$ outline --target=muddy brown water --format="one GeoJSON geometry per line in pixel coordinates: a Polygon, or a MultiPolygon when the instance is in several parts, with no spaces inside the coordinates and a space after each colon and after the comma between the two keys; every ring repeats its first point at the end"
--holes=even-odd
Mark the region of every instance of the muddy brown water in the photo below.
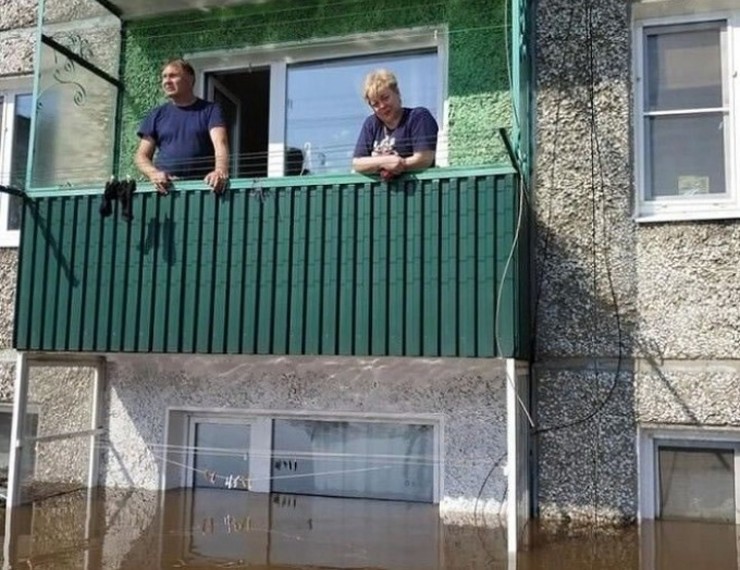
{"type": "Polygon", "coordinates": [[[194,569],[208,570],[245,568],[261,570],[333,569],[374,570],[595,570],[721,570],[738,569],[738,538],[740,534],[733,525],[687,522],[664,522],[597,531],[587,527],[564,526],[543,528],[531,525],[525,536],[529,545],[513,559],[506,554],[506,530],[486,515],[489,528],[441,523],[436,507],[421,504],[283,495],[265,495],[215,489],[201,489],[157,493],[108,490],[89,493],[82,491],[49,498],[15,509],[10,520],[11,534],[4,541],[3,569],[63,570],[194,569]]]}

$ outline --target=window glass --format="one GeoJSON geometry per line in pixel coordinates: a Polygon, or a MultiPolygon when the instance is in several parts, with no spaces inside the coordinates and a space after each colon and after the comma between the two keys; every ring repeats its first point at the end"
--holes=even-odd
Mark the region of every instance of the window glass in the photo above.
{"type": "Polygon", "coordinates": [[[118,88],[44,44],[39,47],[40,53],[38,75],[38,98],[36,104],[35,131],[31,183],[34,188],[92,184],[101,187],[113,172],[113,154],[118,88]]]}
{"type": "MultiPolygon", "coordinates": [[[[7,410],[0,410],[0,492],[4,494],[7,489],[7,482],[9,470],[9,463],[11,436],[12,416],[12,411],[9,407],[7,410]]],[[[35,444],[28,444],[24,446],[21,461],[21,481],[33,474],[35,462],[35,444]]],[[[26,437],[33,437],[37,436],[38,416],[36,413],[26,413],[26,421],[24,433],[26,437]]]]}
{"type": "Polygon", "coordinates": [[[659,449],[660,518],[707,519],[735,523],[734,469],[734,452],[730,449],[696,449],[663,447],[659,449]]]}
{"type": "Polygon", "coordinates": [[[355,497],[433,502],[434,454],[434,431],[432,426],[366,422],[285,420],[274,421],[274,442],[272,468],[272,491],[279,492],[344,497],[355,497]]]}
{"type": "MultiPolygon", "coordinates": [[[[27,165],[29,149],[32,102],[32,94],[20,94],[15,97],[12,151],[10,174],[11,185],[18,188],[25,188],[27,165]]],[[[8,230],[20,230],[20,220],[22,203],[20,197],[10,195],[7,225],[8,230]]]]}
{"type": "Polygon", "coordinates": [[[315,174],[350,172],[354,147],[364,120],[372,112],[362,96],[362,88],[365,75],[374,69],[386,68],[394,72],[398,80],[403,104],[407,107],[426,106],[439,122],[438,95],[438,57],[436,52],[414,52],[343,59],[289,66],[287,80],[286,123],[286,174],[310,173],[315,174]]]}
{"type": "Polygon", "coordinates": [[[195,425],[194,460],[194,472],[193,487],[213,487],[228,488],[244,490],[248,490],[249,465],[250,425],[240,424],[200,422],[195,425]]]}
{"type": "Polygon", "coordinates": [[[718,194],[726,192],[725,157],[726,116],[722,112],[695,115],[646,117],[646,131],[647,151],[646,162],[649,174],[649,190],[648,197],[683,196],[694,196],[706,194],[718,194]]]}
{"type": "Polygon", "coordinates": [[[646,109],[651,111],[658,110],[717,108],[723,106],[723,78],[721,32],[718,24],[710,28],[688,29],[652,34],[648,30],[646,59],[648,86],[646,109]]]}

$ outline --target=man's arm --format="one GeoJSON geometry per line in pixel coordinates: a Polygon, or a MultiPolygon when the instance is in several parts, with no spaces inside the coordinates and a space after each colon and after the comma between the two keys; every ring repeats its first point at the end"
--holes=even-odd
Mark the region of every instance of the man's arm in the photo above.
{"type": "Polygon", "coordinates": [[[157,169],[154,165],[152,160],[156,149],[156,145],[153,139],[149,137],[142,137],[139,146],[135,155],[135,163],[140,172],[146,176],[154,185],[157,191],[162,194],[167,194],[171,185],[171,180],[168,174],[157,169]]]}
{"type": "Polygon", "coordinates": [[[213,171],[206,175],[205,180],[208,184],[215,192],[219,193],[224,189],[229,177],[229,149],[228,136],[226,127],[218,126],[210,129],[209,133],[214,147],[215,155],[215,163],[213,171]]]}

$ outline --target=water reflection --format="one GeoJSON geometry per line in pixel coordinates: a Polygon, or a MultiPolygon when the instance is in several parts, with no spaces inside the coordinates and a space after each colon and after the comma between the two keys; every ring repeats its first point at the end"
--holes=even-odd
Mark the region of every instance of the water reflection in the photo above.
{"type": "Polygon", "coordinates": [[[429,504],[277,494],[272,495],[208,488],[157,493],[104,490],[89,495],[83,492],[54,497],[14,510],[10,522],[12,533],[6,543],[6,568],[39,568],[96,570],[103,569],[195,568],[202,569],[244,568],[267,569],[344,569],[425,570],[506,568],[505,531],[501,528],[474,529],[462,526],[446,526],[441,523],[437,507],[429,504]]]}
{"type": "Polygon", "coordinates": [[[501,528],[478,528],[440,524],[436,507],[427,504],[285,495],[271,495],[204,488],[160,493],[110,490],[64,494],[16,509],[8,522],[13,529],[5,545],[3,569],[105,570],[246,568],[262,570],[334,569],[377,570],[683,570],[738,570],[738,535],[734,525],[686,522],[662,522],[596,532],[586,527],[530,528],[527,548],[511,561],[506,554],[505,533],[501,528]]]}

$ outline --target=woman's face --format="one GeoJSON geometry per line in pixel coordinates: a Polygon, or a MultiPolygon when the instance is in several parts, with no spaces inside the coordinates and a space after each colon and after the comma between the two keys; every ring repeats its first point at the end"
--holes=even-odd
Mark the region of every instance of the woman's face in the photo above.
{"type": "Polygon", "coordinates": [[[378,118],[384,123],[392,123],[400,117],[402,110],[402,106],[399,93],[390,88],[386,88],[377,92],[376,96],[368,99],[368,103],[378,118]]]}

